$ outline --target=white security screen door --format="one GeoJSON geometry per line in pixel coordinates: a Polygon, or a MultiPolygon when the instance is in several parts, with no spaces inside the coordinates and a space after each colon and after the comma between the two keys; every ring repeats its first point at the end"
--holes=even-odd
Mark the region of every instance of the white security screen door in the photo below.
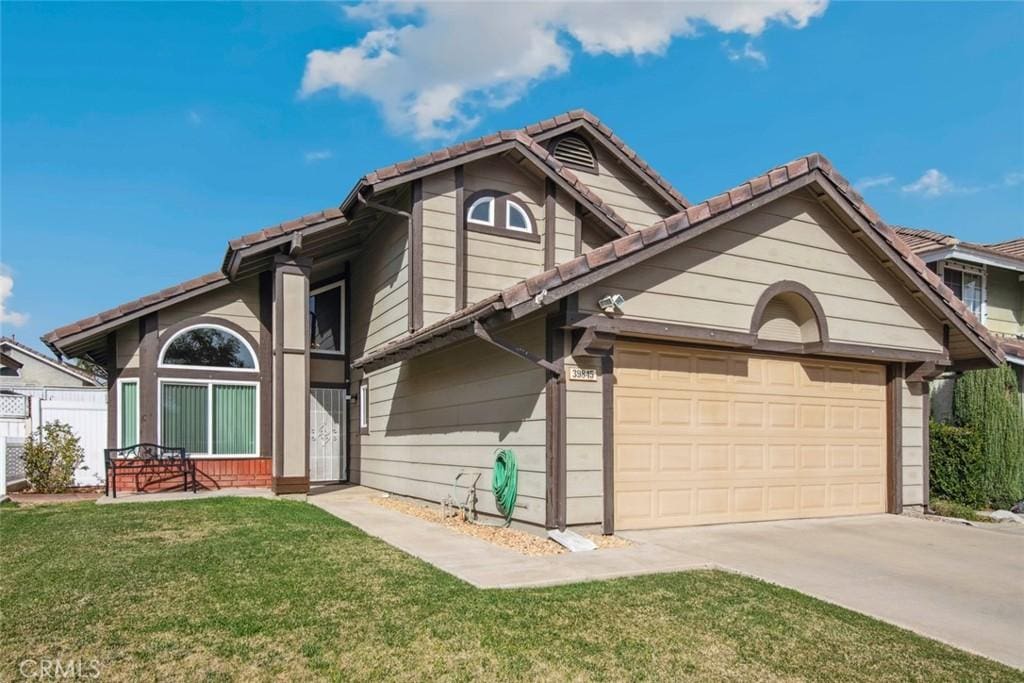
{"type": "Polygon", "coordinates": [[[318,482],[343,481],[348,477],[345,468],[346,419],[345,390],[335,388],[312,388],[310,400],[310,480],[318,482]]]}

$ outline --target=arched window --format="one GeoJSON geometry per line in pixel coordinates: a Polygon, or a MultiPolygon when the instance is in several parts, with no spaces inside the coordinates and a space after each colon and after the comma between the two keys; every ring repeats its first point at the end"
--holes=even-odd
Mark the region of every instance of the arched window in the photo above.
{"type": "Polygon", "coordinates": [[[216,368],[234,370],[257,370],[255,354],[247,342],[234,332],[224,327],[213,325],[200,325],[183,329],[174,335],[164,346],[159,361],[160,367],[216,368]]]}
{"type": "Polygon", "coordinates": [[[467,213],[468,220],[473,223],[490,226],[494,226],[494,206],[496,201],[494,196],[483,196],[473,202],[467,213]]]}
{"type": "Polygon", "coordinates": [[[539,237],[536,233],[535,222],[531,213],[524,203],[512,195],[488,190],[475,193],[466,201],[466,228],[471,230],[515,237],[537,241],[539,237]]]}

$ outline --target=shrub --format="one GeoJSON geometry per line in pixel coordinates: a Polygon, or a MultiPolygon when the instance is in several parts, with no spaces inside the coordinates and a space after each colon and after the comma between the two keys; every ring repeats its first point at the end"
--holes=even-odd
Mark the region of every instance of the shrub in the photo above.
{"type": "Polygon", "coordinates": [[[982,443],[977,433],[968,428],[954,426],[932,421],[930,425],[930,461],[929,480],[931,497],[977,509],[987,503],[985,461],[982,454],[982,443]]]}
{"type": "Polygon", "coordinates": [[[1024,498],[1024,417],[1021,413],[1017,380],[1013,371],[1007,364],[998,368],[968,372],[959,377],[954,390],[953,413],[956,424],[971,428],[980,437],[982,457],[984,461],[986,501],[993,506],[1007,508],[1024,498]]]}
{"type": "Polygon", "coordinates": [[[25,442],[24,455],[26,476],[34,491],[46,493],[58,493],[67,490],[73,482],[74,472],[84,459],[84,452],[77,437],[69,425],[58,421],[52,421],[44,425],[25,442]]]}
{"type": "Polygon", "coordinates": [[[957,518],[975,522],[992,522],[993,520],[985,516],[978,515],[973,507],[956,502],[942,499],[936,499],[931,502],[931,507],[935,514],[940,516],[957,518]]]}

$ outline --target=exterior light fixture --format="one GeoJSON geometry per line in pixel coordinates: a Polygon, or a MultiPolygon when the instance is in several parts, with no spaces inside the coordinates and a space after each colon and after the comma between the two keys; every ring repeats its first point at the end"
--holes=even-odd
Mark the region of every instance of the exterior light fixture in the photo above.
{"type": "Polygon", "coordinates": [[[625,303],[625,299],[621,295],[616,293],[616,294],[605,295],[598,300],[598,306],[607,314],[611,315],[617,312],[621,312],[625,303]]]}

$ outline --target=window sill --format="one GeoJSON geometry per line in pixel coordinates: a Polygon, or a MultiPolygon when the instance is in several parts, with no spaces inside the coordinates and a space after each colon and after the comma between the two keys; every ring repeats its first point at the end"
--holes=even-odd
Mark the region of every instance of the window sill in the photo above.
{"type": "Polygon", "coordinates": [[[476,224],[467,220],[465,226],[467,231],[485,234],[535,243],[541,243],[541,236],[537,234],[517,231],[513,230],[476,224]]]}

